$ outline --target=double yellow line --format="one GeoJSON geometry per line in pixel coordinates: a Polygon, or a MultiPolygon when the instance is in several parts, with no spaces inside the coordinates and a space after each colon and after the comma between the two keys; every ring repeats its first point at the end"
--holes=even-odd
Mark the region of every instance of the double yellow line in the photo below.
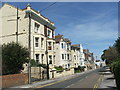
{"type": "Polygon", "coordinates": [[[103,81],[103,75],[100,75],[100,76],[93,88],[93,90],[97,90],[95,89],[99,87],[98,86],[100,83],[100,81],[103,81]]]}
{"type": "Polygon", "coordinates": [[[37,88],[41,88],[52,85],[65,81],[67,79],[64,80],[55,82],[47,84],[41,86],[35,87],[37,88]]]}

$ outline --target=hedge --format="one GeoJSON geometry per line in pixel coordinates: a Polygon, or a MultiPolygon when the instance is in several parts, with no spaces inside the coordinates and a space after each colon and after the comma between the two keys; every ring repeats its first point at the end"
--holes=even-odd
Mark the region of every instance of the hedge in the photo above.
{"type": "Polygon", "coordinates": [[[114,75],[116,82],[116,83],[118,90],[120,90],[120,60],[115,62],[112,64],[112,67],[114,75]]]}

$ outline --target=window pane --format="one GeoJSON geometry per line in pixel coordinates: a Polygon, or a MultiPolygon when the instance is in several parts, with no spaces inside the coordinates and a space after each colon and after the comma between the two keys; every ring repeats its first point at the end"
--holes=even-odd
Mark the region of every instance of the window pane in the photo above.
{"type": "Polygon", "coordinates": [[[61,48],[64,48],[64,46],[62,42],[61,44],[61,48]]]}
{"type": "Polygon", "coordinates": [[[41,55],[41,61],[43,65],[44,55],[44,54],[41,55]]]}
{"type": "Polygon", "coordinates": [[[62,59],[64,59],[64,54],[62,54],[62,59]]]}
{"type": "Polygon", "coordinates": [[[49,55],[49,64],[52,64],[52,55],[49,55]]]}
{"type": "Polygon", "coordinates": [[[36,23],[35,22],[35,26],[34,31],[37,32],[38,32],[39,27],[40,25],[36,23]]]}
{"type": "Polygon", "coordinates": [[[36,62],[39,63],[39,54],[35,54],[36,58],[36,62]]]}
{"type": "Polygon", "coordinates": [[[50,30],[48,30],[48,38],[52,38],[52,31],[50,30]]]}
{"type": "Polygon", "coordinates": [[[41,47],[43,50],[44,42],[44,38],[41,38],[41,47]]]}
{"type": "Polygon", "coordinates": [[[35,46],[38,47],[38,43],[35,43],[35,46]]]}
{"type": "Polygon", "coordinates": [[[35,39],[35,47],[38,47],[39,45],[39,38],[37,36],[35,39]]]}

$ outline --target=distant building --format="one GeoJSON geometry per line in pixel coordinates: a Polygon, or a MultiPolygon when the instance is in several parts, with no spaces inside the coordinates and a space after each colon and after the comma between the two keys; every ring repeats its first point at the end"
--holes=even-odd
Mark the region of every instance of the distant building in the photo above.
{"type": "Polygon", "coordinates": [[[92,52],[91,54],[90,51],[88,49],[84,49],[83,51],[85,55],[85,63],[87,70],[90,69],[95,69],[95,60],[92,52]]]}
{"type": "Polygon", "coordinates": [[[81,62],[80,66],[85,66],[85,53],[84,55],[82,44],[80,44],[80,62],[81,62]]]}
{"type": "Polygon", "coordinates": [[[105,61],[97,60],[96,59],[95,64],[97,68],[106,66],[105,61]]]}
{"type": "Polygon", "coordinates": [[[76,66],[85,66],[85,61],[84,63],[85,57],[83,51],[83,49],[82,44],[75,44],[71,46],[72,50],[71,48],[72,58],[73,56],[72,60],[75,62],[74,65],[74,66],[78,65],[76,66]],[[77,57],[75,61],[75,55],[77,57]]]}
{"type": "Polygon", "coordinates": [[[73,65],[72,66],[76,68],[79,66],[80,66],[80,48],[78,44],[74,44],[76,45],[72,45],[71,48],[71,53],[73,65]]]}

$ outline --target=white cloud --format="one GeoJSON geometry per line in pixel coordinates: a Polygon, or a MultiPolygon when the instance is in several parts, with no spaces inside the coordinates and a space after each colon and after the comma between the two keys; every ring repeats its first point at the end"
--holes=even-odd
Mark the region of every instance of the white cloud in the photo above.
{"type": "MultiPolygon", "coordinates": [[[[117,14],[116,12],[118,11],[115,11],[115,7],[109,7],[111,8],[107,8],[104,10],[100,10],[102,11],[98,13],[86,10],[83,8],[77,8],[84,13],[87,13],[85,17],[87,18],[85,18],[71,17],[67,16],[67,19],[71,19],[68,21],[72,20],[72,22],[67,23],[69,24],[64,23],[66,24],[59,30],[60,29],[56,29],[60,32],[59,33],[63,34],[65,37],[70,38],[74,45],[74,43],[81,43],[83,44],[88,43],[88,45],[85,45],[87,48],[91,50],[91,52],[92,52],[96,53],[94,54],[99,56],[101,55],[103,50],[109,47],[109,46],[114,44],[114,39],[115,41],[118,35],[118,25],[117,14]]],[[[63,15],[59,16],[62,17],[62,16],[63,15]]]]}
{"type": "MultiPolygon", "coordinates": [[[[95,53],[95,55],[97,55],[100,60],[100,55],[101,55],[103,50],[107,48],[109,47],[107,46],[113,45],[115,39],[117,38],[118,34],[118,23],[117,19],[111,19],[111,22],[108,21],[102,22],[101,21],[97,22],[96,20],[92,22],[89,21],[89,22],[81,24],[78,24],[74,25],[74,23],[67,25],[71,27],[67,27],[65,30],[61,31],[61,33],[72,40],[72,42],[77,43],[89,43],[89,45],[87,46],[91,51],[95,53]],[[73,26],[70,26],[71,25],[73,26]]],[[[99,19],[100,21],[100,18],[99,19]]]]}
{"type": "Polygon", "coordinates": [[[94,41],[106,40],[110,39],[108,40],[112,39],[116,39],[117,37],[118,30],[117,25],[117,20],[111,20],[111,22],[98,23],[92,22],[81,24],[75,25],[69,28],[65,28],[67,29],[61,32],[68,37],[71,37],[72,39],[79,39],[83,40],[82,39],[87,41],[91,41],[89,40],[94,41]],[[74,35],[74,38],[73,37],[74,35]]]}

